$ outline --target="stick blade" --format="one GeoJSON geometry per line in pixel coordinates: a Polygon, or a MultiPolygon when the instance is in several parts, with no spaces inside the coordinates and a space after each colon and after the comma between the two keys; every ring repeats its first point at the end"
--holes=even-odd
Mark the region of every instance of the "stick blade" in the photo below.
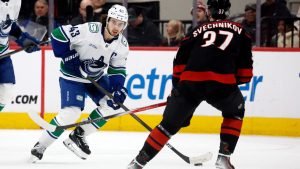
{"type": "Polygon", "coordinates": [[[211,160],[213,155],[213,153],[211,152],[207,152],[207,153],[200,155],[196,157],[191,157],[190,160],[190,164],[192,164],[196,166],[201,166],[202,164],[203,163],[211,160]]]}
{"type": "Polygon", "coordinates": [[[33,121],[38,125],[44,129],[50,131],[50,132],[54,132],[56,130],[56,126],[50,124],[41,117],[40,116],[37,112],[33,111],[31,111],[27,112],[27,113],[32,120],[33,121]]]}

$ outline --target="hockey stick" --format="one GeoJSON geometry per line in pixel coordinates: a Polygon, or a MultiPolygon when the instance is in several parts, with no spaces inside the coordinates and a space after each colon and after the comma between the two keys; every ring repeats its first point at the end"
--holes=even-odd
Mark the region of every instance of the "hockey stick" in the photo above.
{"type": "MultiPolygon", "coordinates": [[[[212,153],[210,152],[206,153],[196,157],[189,157],[183,154],[173,147],[171,144],[167,143],[166,144],[167,148],[168,147],[181,158],[186,162],[190,164],[192,164],[196,166],[201,166],[203,162],[209,161],[212,157],[212,153]]],[[[95,80],[90,77],[86,76],[86,80],[87,79],[100,91],[111,99],[113,98],[113,95],[106,90],[98,84],[95,80]]],[[[129,114],[136,120],[144,127],[149,131],[151,132],[152,130],[152,128],[143,121],[136,115],[134,114],[129,114]]],[[[117,103],[120,107],[126,111],[129,111],[129,109],[121,103],[117,102],[117,103]]],[[[171,137],[170,135],[169,137],[171,137]]]]}
{"type": "Polygon", "coordinates": [[[50,43],[50,39],[43,41],[38,44],[31,45],[21,48],[15,50],[11,52],[9,52],[5,54],[0,56],[0,60],[9,56],[25,50],[30,48],[30,47],[43,45],[46,44],[50,43]]]}
{"type": "Polygon", "coordinates": [[[131,110],[118,113],[107,116],[89,120],[82,121],[80,122],[67,125],[57,126],[50,124],[38,115],[38,113],[34,112],[28,112],[29,117],[37,124],[41,127],[51,132],[54,132],[58,130],[67,129],[72,127],[76,127],[82,125],[88,124],[90,123],[97,122],[103,119],[107,120],[112,118],[121,116],[123,115],[135,113],[152,109],[164,106],[166,105],[166,102],[161,102],[163,103],[159,103],[151,105],[138,108],[131,110]]]}

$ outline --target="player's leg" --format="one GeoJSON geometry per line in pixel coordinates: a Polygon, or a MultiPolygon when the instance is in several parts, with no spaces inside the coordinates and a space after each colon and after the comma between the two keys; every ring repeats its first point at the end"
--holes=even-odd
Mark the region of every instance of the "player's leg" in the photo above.
{"type": "Polygon", "coordinates": [[[2,83],[4,84],[0,84],[0,112],[4,109],[5,105],[10,101],[13,95],[13,86],[15,86],[11,83],[2,83]]]}
{"type": "Polygon", "coordinates": [[[175,135],[180,129],[182,127],[186,124],[186,120],[190,120],[190,118],[194,111],[197,106],[199,105],[200,101],[197,102],[193,100],[188,99],[184,96],[178,93],[172,95],[168,101],[166,108],[163,115],[163,118],[159,125],[153,129],[147,138],[142,149],[141,149],[139,153],[132,161],[128,166],[128,169],[139,169],[144,167],[150,160],[156,156],[168,141],[172,135],[175,135]]]}
{"type": "Polygon", "coordinates": [[[11,59],[12,58],[8,57],[0,60],[0,112],[4,109],[5,105],[10,101],[13,95],[13,87],[15,83],[15,78],[14,71],[11,59]]]}
{"type": "MultiPolygon", "coordinates": [[[[58,112],[58,115],[51,120],[50,123],[54,125],[65,125],[73,123],[80,117],[81,111],[84,107],[85,95],[85,88],[84,84],[60,78],[59,83],[60,81],[61,99],[61,105],[62,109],[58,112]]],[[[36,162],[37,160],[41,160],[46,149],[48,147],[64,132],[64,130],[60,130],[53,132],[48,131],[44,130],[40,138],[31,151],[32,156],[30,158],[32,162],[36,162]]]]}
{"type": "MultiPolygon", "coordinates": [[[[106,100],[107,102],[108,97],[106,96],[96,88],[93,84],[89,84],[88,91],[89,95],[94,102],[98,107],[93,110],[90,114],[88,118],[89,119],[94,119],[99,118],[109,115],[116,112],[108,106],[106,100]]],[[[90,123],[92,124],[84,125],[82,127],[86,132],[86,136],[96,131],[106,124],[107,120],[99,120],[101,121],[90,123]]],[[[102,78],[97,81],[98,84],[106,90],[106,91],[111,92],[111,88],[109,80],[107,76],[103,76],[102,78]]]]}
{"type": "MultiPolygon", "coordinates": [[[[77,139],[76,140],[78,141],[68,139],[64,141],[65,145],[69,146],[73,146],[74,148],[73,152],[81,158],[86,160],[87,154],[88,156],[91,152],[87,143],[85,140],[86,136],[87,136],[96,131],[104,125],[105,125],[107,121],[103,119],[103,120],[80,126],[75,128],[75,129],[70,135],[70,139],[72,136],[71,137],[72,133],[77,139]],[[81,155],[80,151],[85,152],[86,155],[81,155]],[[73,134],[77,133],[76,135],[73,134]]],[[[98,107],[91,112],[88,118],[89,119],[94,119],[102,117],[112,112],[112,109],[107,107],[106,100],[104,97],[104,94],[98,91],[93,84],[86,84],[87,92],[90,97],[98,107]]],[[[97,83],[110,92],[109,87],[109,82],[108,77],[104,76],[99,80],[98,79],[97,83]]]]}
{"type": "MultiPolygon", "coordinates": [[[[230,162],[230,156],[234,151],[240,135],[245,110],[244,105],[245,103],[242,94],[237,86],[232,89],[228,89],[229,93],[227,96],[217,100],[217,99],[213,98],[206,101],[216,108],[222,111],[223,121],[221,126],[220,141],[219,153],[216,164],[216,167],[222,169],[234,169],[234,166],[230,162]]],[[[218,96],[224,96],[224,92],[218,96]]]]}

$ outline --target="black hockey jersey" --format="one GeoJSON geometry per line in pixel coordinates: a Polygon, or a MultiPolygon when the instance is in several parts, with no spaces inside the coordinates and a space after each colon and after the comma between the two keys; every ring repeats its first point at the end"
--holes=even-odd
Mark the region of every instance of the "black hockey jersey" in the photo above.
{"type": "Polygon", "coordinates": [[[228,84],[230,85],[246,83],[250,81],[253,75],[252,70],[252,64],[253,64],[251,47],[251,38],[242,27],[240,24],[225,20],[209,22],[195,28],[194,30],[183,39],[176,55],[173,66],[173,85],[176,86],[179,81],[190,81],[194,82],[213,81],[223,84],[228,84]]]}

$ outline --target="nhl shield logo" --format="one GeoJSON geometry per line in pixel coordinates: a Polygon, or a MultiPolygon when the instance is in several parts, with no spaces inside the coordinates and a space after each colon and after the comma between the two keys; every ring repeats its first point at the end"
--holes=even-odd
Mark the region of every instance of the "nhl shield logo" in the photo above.
{"type": "Polygon", "coordinates": [[[88,25],[89,27],[89,31],[92,33],[98,33],[99,32],[99,28],[97,24],[95,23],[90,23],[88,25]]]}

